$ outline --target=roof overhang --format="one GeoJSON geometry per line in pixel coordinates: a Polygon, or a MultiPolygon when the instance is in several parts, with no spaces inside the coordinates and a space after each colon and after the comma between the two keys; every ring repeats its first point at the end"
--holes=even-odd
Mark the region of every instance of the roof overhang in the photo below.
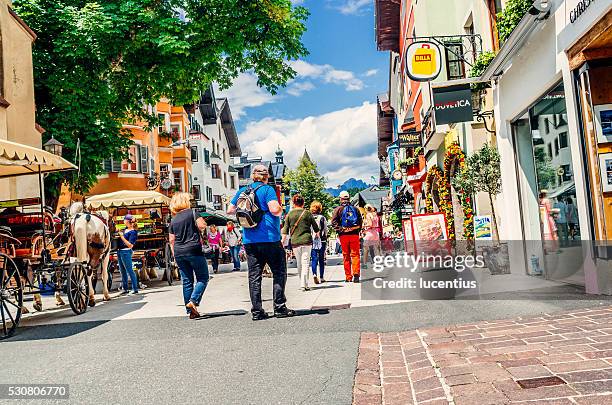
{"type": "Polygon", "coordinates": [[[400,28],[401,4],[401,0],[375,0],[375,32],[377,47],[379,51],[390,51],[399,52],[400,28]]]}
{"type": "Polygon", "coordinates": [[[229,102],[226,98],[223,103],[220,111],[221,123],[228,142],[230,157],[237,157],[241,156],[241,149],[231,111],[229,106],[229,102]]]}
{"type": "Polygon", "coordinates": [[[545,18],[539,15],[534,15],[530,13],[526,13],[507,39],[498,53],[477,81],[480,82],[488,82],[502,75],[505,69],[509,67],[513,59],[517,54],[521,48],[528,40],[530,36],[535,30],[539,26],[545,22],[545,18]]]}

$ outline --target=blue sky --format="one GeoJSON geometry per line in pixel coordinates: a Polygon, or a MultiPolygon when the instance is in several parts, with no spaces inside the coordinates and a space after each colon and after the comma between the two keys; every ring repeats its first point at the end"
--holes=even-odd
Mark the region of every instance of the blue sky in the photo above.
{"type": "Polygon", "coordinates": [[[231,88],[220,93],[229,98],[243,151],[271,159],[278,143],[285,152],[287,163],[293,167],[306,146],[312,158],[318,162],[321,172],[329,178],[329,185],[333,186],[352,176],[371,182],[370,176],[377,176],[375,95],[387,89],[388,52],[377,52],[374,37],[374,23],[373,0],[293,0],[309,9],[311,13],[303,40],[310,53],[307,57],[293,63],[298,76],[274,97],[256,86],[256,78],[249,74],[242,74],[231,88]]]}

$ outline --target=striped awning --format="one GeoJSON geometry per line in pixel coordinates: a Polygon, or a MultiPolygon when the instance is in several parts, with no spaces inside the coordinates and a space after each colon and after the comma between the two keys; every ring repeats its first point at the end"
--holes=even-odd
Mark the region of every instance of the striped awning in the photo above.
{"type": "Polygon", "coordinates": [[[32,174],[54,172],[77,169],[77,167],[60,156],[55,155],[44,150],[34,147],[0,139],[0,178],[12,177],[32,174]]]}

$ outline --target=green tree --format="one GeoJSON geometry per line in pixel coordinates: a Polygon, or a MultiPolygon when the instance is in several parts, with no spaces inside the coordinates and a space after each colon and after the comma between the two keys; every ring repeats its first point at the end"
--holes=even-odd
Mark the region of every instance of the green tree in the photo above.
{"type": "Polygon", "coordinates": [[[316,164],[309,157],[306,152],[300,159],[296,168],[288,170],[284,177],[284,181],[290,189],[297,192],[303,196],[307,207],[309,206],[311,202],[317,200],[321,202],[326,212],[333,208],[334,202],[334,198],[325,191],[326,181],[325,177],[320,174],[316,164]]]}
{"type": "Polygon", "coordinates": [[[491,208],[493,224],[495,230],[495,234],[499,236],[499,233],[493,198],[501,192],[501,176],[500,155],[497,149],[485,143],[481,149],[477,151],[467,159],[466,170],[471,173],[474,179],[471,185],[473,193],[478,192],[485,192],[488,196],[491,208]]]}
{"type": "MultiPolygon", "coordinates": [[[[46,136],[53,136],[65,145],[66,157],[73,160],[79,139],[81,155],[79,174],[69,174],[67,179],[76,192],[86,192],[95,182],[102,169],[102,159],[124,157],[131,142],[127,133],[122,130],[122,124],[143,121],[152,126],[156,124],[156,117],[145,108],[166,96],[176,106],[195,102],[203,91],[214,82],[226,89],[241,72],[252,72],[258,76],[258,84],[273,93],[295,76],[295,72],[287,63],[308,53],[301,41],[308,13],[304,7],[294,7],[289,0],[13,0],[15,10],[38,35],[33,50],[37,120],[47,131],[46,136]]],[[[59,184],[55,176],[55,188],[59,184]]]]}

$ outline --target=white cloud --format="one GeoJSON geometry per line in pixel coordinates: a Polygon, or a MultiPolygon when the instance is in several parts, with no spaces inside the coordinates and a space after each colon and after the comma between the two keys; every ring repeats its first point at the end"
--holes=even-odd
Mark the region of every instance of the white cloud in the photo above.
{"type": "Polygon", "coordinates": [[[343,14],[360,14],[373,3],[373,0],[344,0],[341,5],[337,6],[337,9],[343,14]]]}
{"type": "Polygon", "coordinates": [[[339,70],[328,64],[322,65],[312,64],[302,60],[291,61],[291,65],[297,73],[298,77],[307,78],[316,78],[321,79],[326,83],[330,83],[344,86],[345,90],[350,91],[356,91],[364,89],[364,84],[361,80],[357,78],[353,72],[344,70],[339,70]]]}
{"type": "Polygon", "coordinates": [[[369,183],[371,175],[378,176],[379,168],[377,153],[376,106],[372,103],[366,102],[360,106],[348,108],[316,116],[290,120],[273,118],[265,118],[259,121],[250,122],[239,137],[242,148],[253,155],[259,155],[271,159],[278,144],[284,150],[286,163],[291,167],[295,167],[306,146],[310,157],[317,162],[320,172],[328,178],[328,186],[334,187],[351,177],[362,179],[369,183]]]}
{"type": "Polygon", "coordinates": [[[293,96],[299,96],[303,93],[307,91],[309,91],[315,88],[314,84],[311,82],[305,81],[307,82],[295,82],[288,87],[287,92],[289,94],[293,96]]]}
{"type": "Polygon", "coordinates": [[[218,97],[226,97],[229,99],[233,117],[236,121],[246,114],[246,109],[256,107],[275,102],[274,96],[264,89],[257,85],[257,78],[255,74],[251,73],[241,73],[235,80],[230,88],[220,91],[217,85],[215,91],[218,97]]]}
{"type": "Polygon", "coordinates": [[[378,69],[369,69],[371,70],[367,70],[364,74],[364,76],[369,77],[374,76],[378,73],[378,69]]]}

